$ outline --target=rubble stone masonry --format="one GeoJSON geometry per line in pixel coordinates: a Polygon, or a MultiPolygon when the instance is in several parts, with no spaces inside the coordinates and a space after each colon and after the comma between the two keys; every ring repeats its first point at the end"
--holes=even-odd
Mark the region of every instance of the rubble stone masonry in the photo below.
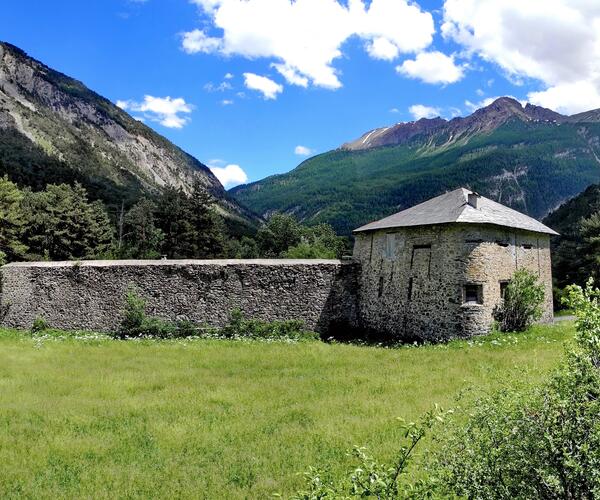
{"type": "Polygon", "coordinates": [[[371,231],[357,234],[352,261],[326,260],[243,260],[107,261],[13,263],[2,267],[1,309],[5,326],[29,328],[36,317],[42,318],[55,328],[114,331],[120,322],[127,288],[133,285],[147,301],[147,314],[173,320],[184,319],[213,326],[224,326],[234,308],[240,308],[246,317],[267,320],[299,319],[309,328],[326,335],[334,328],[355,327],[400,340],[440,341],[458,337],[468,337],[489,331],[494,306],[501,301],[502,287],[520,267],[537,273],[547,289],[542,321],[551,321],[553,316],[549,235],[484,224],[452,224],[371,231]]]}

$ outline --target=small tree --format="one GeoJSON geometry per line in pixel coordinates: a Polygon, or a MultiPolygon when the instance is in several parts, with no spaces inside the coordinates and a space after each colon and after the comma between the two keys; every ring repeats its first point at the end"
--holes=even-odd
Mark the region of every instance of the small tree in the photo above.
{"type": "Polygon", "coordinates": [[[501,304],[495,307],[493,314],[494,319],[498,322],[499,329],[503,332],[516,331],[524,331],[534,322],[541,318],[542,312],[542,305],[545,296],[543,284],[539,283],[538,278],[534,273],[525,269],[521,269],[516,271],[512,279],[505,289],[505,293],[501,304]]]}

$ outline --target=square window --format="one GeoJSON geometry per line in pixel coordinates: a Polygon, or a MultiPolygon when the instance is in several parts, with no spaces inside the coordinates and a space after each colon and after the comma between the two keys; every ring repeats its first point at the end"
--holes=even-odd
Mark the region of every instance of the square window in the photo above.
{"type": "Polygon", "coordinates": [[[483,304],[483,289],[482,285],[478,284],[465,284],[464,287],[464,304],[483,304]]]}

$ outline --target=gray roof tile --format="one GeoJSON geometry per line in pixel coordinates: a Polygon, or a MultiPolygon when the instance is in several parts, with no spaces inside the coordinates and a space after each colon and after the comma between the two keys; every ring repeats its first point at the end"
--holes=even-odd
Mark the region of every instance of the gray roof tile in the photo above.
{"type": "Polygon", "coordinates": [[[556,232],[535,219],[482,196],[478,198],[477,209],[468,204],[468,195],[473,192],[464,188],[459,188],[392,215],[358,228],[354,232],[358,232],[392,228],[453,223],[490,224],[555,235],[556,232]]]}

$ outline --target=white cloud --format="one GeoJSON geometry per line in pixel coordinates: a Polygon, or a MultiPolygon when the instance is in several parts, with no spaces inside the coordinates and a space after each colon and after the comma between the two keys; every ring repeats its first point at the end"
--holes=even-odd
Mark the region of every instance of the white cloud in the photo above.
{"type": "Polygon", "coordinates": [[[283,86],[266,77],[254,74],[255,73],[244,73],[245,85],[248,89],[256,90],[262,93],[265,99],[276,99],[278,93],[283,92],[283,86]]]}
{"type": "Polygon", "coordinates": [[[230,164],[223,167],[215,166],[209,166],[210,169],[224,187],[229,188],[237,185],[246,183],[248,180],[248,176],[240,166],[236,164],[230,164]]]}
{"type": "Polygon", "coordinates": [[[309,82],[317,86],[334,89],[341,86],[338,72],[333,65],[333,61],[342,56],[342,46],[350,37],[358,37],[365,42],[367,52],[372,58],[392,60],[402,53],[408,54],[425,50],[431,43],[435,30],[432,14],[424,11],[412,0],[350,0],[346,3],[335,0],[202,0],[193,0],[212,20],[212,28],[223,34],[219,37],[212,37],[202,30],[196,29],[183,35],[182,48],[189,53],[208,52],[242,56],[249,59],[266,58],[274,60],[277,70],[292,84],[306,86],[309,82]]]}
{"type": "Polygon", "coordinates": [[[231,73],[229,72],[224,75],[224,79],[229,80],[229,79],[233,79],[234,77],[235,76],[231,73]]]}
{"type": "Polygon", "coordinates": [[[289,84],[297,85],[303,87],[308,87],[309,82],[308,78],[300,75],[294,68],[284,64],[271,63],[271,67],[275,68],[286,80],[289,84]]]}
{"type": "Polygon", "coordinates": [[[200,53],[198,52],[207,53],[214,52],[220,50],[222,41],[220,39],[207,36],[202,30],[196,29],[182,34],[182,49],[189,54],[200,53]]]}
{"type": "Polygon", "coordinates": [[[533,92],[528,96],[532,102],[566,113],[573,113],[600,106],[600,2],[593,0],[550,0],[540,1],[504,0],[445,0],[442,30],[443,35],[464,46],[467,51],[499,66],[512,81],[523,82],[525,78],[539,80],[544,88],[538,92],[533,92]]]}
{"type": "MultiPolygon", "coordinates": [[[[189,117],[180,115],[192,113],[192,106],[185,102],[184,98],[156,97],[149,95],[145,95],[143,102],[138,102],[130,100],[118,100],[116,104],[122,109],[133,112],[140,112],[144,114],[141,118],[151,121],[159,123],[164,126],[170,128],[181,128],[189,122],[189,117]]],[[[140,116],[135,118],[139,120],[140,116]]]]}
{"type": "Polygon", "coordinates": [[[229,105],[233,105],[234,103],[234,101],[229,99],[224,99],[221,101],[221,105],[225,106],[229,105]]]}
{"type": "Polygon", "coordinates": [[[217,85],[216,85],[211,82],[206,83],[203,88],[208,92],[223,92],[227,90],[231,90],[233,88],[231,84],[226,81],[224,81],[217,85]]]}
{"type": "Polygon", "coordinates": [[[553,86],[543,91],[529,93],[528,98],[529,102],[566,114],[572,114],[585,111],[592,109],[600,108],[600,95],[599,88],[591,82],[583,80],[581,81],[553,86]]]}
{"type": "Polygon", "coordinates": [[[303,156],[307,156],[312,155],[314,151],[311,149],[307,147],[300,145],[299,145],[295,147],[294,152],[296,155],[303,156]]]}
{"type": "Polygon", "coordinates": [[[428,106],[420,104],[414,104],[409,107],[409,111],[413,116],[416,121],[422,118],[433,118],[441,115],[441,111],[439,108],[428,106]]]}
{"type": "Polygon", "coordinates": [[[391,113],[398,113],[401,111],[397,108],[392,108],[388,111],[391,113]]]}
{"type": "Polygon", "coordinates": [[[455,64],[453,56],[448,56],[438,51],[431,52],[422,52],[418,54],[414,60],[406,60],[396,68],[399,73],[412,78],[419,79],[427,83],[436,84],[447,84],[459,81],[464,76],[464,71],[462,67],[455,64]]]}

